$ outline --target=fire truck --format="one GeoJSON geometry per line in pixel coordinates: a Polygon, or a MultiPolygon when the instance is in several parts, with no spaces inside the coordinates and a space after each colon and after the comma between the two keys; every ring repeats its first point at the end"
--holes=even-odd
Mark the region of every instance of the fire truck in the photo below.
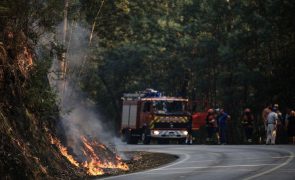
{"type": "Polygon", "coordinates": [[[137,144],[140,140],[145,144],[150,144],[151,140],[156,140],[157,142],[161,142],[173,139],[179,142],[183,142],[188,134],[187,129],[189,121],[190,115],[188,112],[188,99],[176,97],[169,97],[163,96],[157,91],[150,89],[145,90],[145,91],[137,93],[125,94],[122,98],[123,101],[121,126],[122,140],[127,142],[129,144],[137,144]]]}

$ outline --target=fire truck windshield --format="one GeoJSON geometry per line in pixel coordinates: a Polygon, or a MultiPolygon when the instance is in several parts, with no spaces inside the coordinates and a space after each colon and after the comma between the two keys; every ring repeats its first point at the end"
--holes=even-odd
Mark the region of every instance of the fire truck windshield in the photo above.
{"type": "Polygon", "coordinates": [[[155,113],[158,114],[181,114],[185,113],[186,108],[185,103],[186,102],[180,101],[154,101],[153,104],[153,108],[155,113]]]}

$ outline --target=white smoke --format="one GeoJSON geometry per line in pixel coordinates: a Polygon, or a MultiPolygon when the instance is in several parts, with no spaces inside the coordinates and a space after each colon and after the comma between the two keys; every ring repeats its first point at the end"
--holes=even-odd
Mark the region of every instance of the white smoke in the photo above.
{"type": "MultiPolygon", "coordinates": [[[[95,103],[88,99],[86,95],[79,89],[79,76],[81,71],[85,71],[85,65],[89,50],[88,44],[90,32],[85,26],[80,25],[77,23],[70,23],[68,30],[68,34],[66,48],[66,54],[67,70],[65,80],[58,80],[57,74],[58,68],[59,70],[58,56],[54,53],[52,66],[48,75],[51,87],[53,87],[57,92],[60,103],[61,117],[62,123],[65,133],[68,146],[72,147],[73,151],[78,155],[81,153],[80,148],[81,136],[86,136],[97,139],[106,145],[113,144],[115,143],[115,141],[113,129],[106,127],[105,119],[99,114],[99,110],[95,104],[95,103]]],[[[46,46],[48,47],[55,43],[61,43],[63,27],[61,23],[56,30],[56,34],[47,34],[40,38],[39,45],[46,46]]]]}

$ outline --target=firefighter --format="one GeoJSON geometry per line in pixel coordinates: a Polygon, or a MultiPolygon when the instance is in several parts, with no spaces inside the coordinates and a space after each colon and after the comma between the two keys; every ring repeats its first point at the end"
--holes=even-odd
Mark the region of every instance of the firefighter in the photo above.
{"type": "Polygon", "coordinates": [[[278,117],[278,120],[276,126],[276,144],[282,144],[286,143],[287,138],[286,138],[287,136],[285,128],[285,120],[282,114],[279,109],[279,105],[278,104],[274,104],[274,107],[276,110],[275,114],[276,113],[278,117]]]}
{"type": "MultiPolygon", "coordinates": [[[[208,143],[212,143],[213,141],[213,135],[216,134],[217,127],[217,123],[214,111],[213,109],[209,109],[208,112],[206,119],[207,136],[206,142],[207,141],[208,143]]],[[[217,135],[217,141],[219,141],[219,137],[217,135]]]]}
{"type": "Polygon", "coordinates": [[[192,117],[189,113],[189,120],[187,126],[187,134],[185,143],[188,144],[190,144],[191,146],[192,142],[192,117]]]}
{"type": "Polygon", "coordinates": [[[287,133],[288,133],[289,143],[294,144],[295,144],[295,111],[291,110],[290,111],[286,121],[287,133]]]}
{"type": "Polygon", "coordinates": [[[244,133],[246,138],[246,140],[248,143],[252,143],[253,126],[254,117],[250,109],[248,108],[246,108],[243,113],[242,117],[242,121],[241,122],[244,129],[244,133]]]}

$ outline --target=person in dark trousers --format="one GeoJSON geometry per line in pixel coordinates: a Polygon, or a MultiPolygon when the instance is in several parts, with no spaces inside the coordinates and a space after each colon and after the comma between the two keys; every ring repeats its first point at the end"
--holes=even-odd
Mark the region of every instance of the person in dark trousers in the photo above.
{"type": "MultiPolygon", "coordinates": [[[[213,135],[216,134],[217,124],[217,123],[214,111],[213,109],[209,109],[208,112],[206,119],[207,136],[206,142],[207,141],[209,143],[213,143],[213,135]]],[[[219,141],[219,137],[217,137],[217,141],[219,141]]]]}
{"type": "Polygon", "coordinates": [[[219,133],[220,139],[220,143],[222,144],[226,144],[227,142],[227,122],[230,117],[227,113],[224,112],[224,109],[220,108],[222,109],[219,109],[219,114],[217,119],[218,121],[219,133]]]}
{"type": "Polygon", "coordinates": [[[284,124],[284,143],[287,144],[289,143],[289,139],[288,124],[290,116],[292,116],[292,109],[289,107],[287,107],[285,113],[283,117],[284,121],[283,120],[284,124]]]}
{"type": "Polygon", "coordinates": [[[286,123],[288,136],[289,140],[289,143],[294,144],[295,144],[295,111],[291,111],[289,115],[286,123]]]}
{"type": "Polygon", "coordinates": [[[187,134],[185,143],[188,144],[192,144],[193,143],[192,140],[193,140],[192,137],[192,117],[193,116],[189,115],[189,120],[187,125],[187,129],[185,130],[187,130],[187,134]]]}
{"type": "Polygon", "coordinates": [[[285,128],[285,121],[282,114],[279,109],[279,105],[278,104],[274,104],[274,107],[276,110],[275,114],[276,113],[278,117],[276,129],[276,144],[282,144],[286,143],[284,139],[285,130],[284,126],[285,128]]]}
{"type": "Polygon", "coordinates": [[[241,122],[244,129],[244,133],[246,138],[247,143],[252,143],[253,127],[253,125],[254,117],[250,109],[248,108],[246,108],[243,113],[242,117],[242,121],[241,122]]]}

